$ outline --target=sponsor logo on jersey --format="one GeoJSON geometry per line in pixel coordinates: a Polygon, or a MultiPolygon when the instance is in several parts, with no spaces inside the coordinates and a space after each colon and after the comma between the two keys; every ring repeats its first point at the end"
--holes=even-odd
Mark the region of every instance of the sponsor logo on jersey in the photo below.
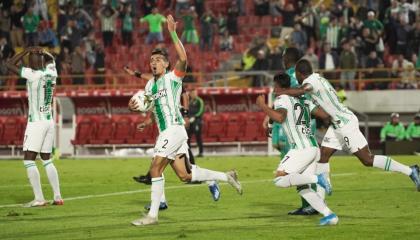
{"type": "Polygon", "coordinates": [[[166,89],[162,89],[157,92],[157,93],[152,95],[153,99],[156,100],[163,97],[167,96],[167,89],[165,88],[166,89]]]}

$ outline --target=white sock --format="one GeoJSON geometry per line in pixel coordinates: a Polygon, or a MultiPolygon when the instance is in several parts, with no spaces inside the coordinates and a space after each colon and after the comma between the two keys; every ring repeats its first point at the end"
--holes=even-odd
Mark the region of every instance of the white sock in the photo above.
{"type": "Polygon", "coordinates": [[[54,196],[54,200],[58,200],[61,199],[61,195],[60,191],[59,180],[57,170],[53,163],[53,160],[51,159],[47,160],[42,160],[42,162],[49,180],[49,182],[53,190],[54,196]]]}
{"type": "Polygon", "coordinates": [[[373,166],[384,170],[387,171],[399,172],[409,176],[412,172],[411,168],[394,160],[387,156],[379,155],[375,155],[374,157],[373,166]]]}
{"type": "Polygon", "coordinates": [[[319,161],[316,165],[316,167],[315,174],[318,175],[324,173],[328,173],[329,176],[330,170],[330,164],[328,163],[319,163],[319,161]]]}
{"type": "Polygon", "coordinates": [[[316,175],[307,175],[295,173],[292,173],[285,176],[281,176],[274,179],[274,183],[277,187],[281,187],[286,188],[286,187],[304,185],[308,184],[317,183],[318,179],[316,175]]]}
{"type": "Polygon", "coordinates": [[[327,206],[323,199],[321,199],[321,197],[310,189],[305,189],[299,192],[299,194],[316,210],[320,213],[326,216],[330,215],[332,212],[327,206]]]}
{"type": "Polygon", "coordinates": [[[158,178],[153,178],[151,179],[152,183],[151,188],[151,206],[148,214],[150,217],[157,218],[158,216],[159,207],[161,198],[163,191],[164,181],[163,177],[156,177],[158,178]]]}
{"type": "Polygon", "coordinates": [[[165,179],[163,173],[162,176],[163,179],[162,184],[162,195],[160,201],[161,202],[165,202],[166,204],[166,199],[164,187],[165,185],[165,179]]]}
{"type": "Polygon", "coordinates": [[[208,186],[212,186],[216,184],[218,182],[213,180],[211,181],[206,181],[206,182],[208,186]]]}
{"type": "Polygon", "coordinates": [[[198,181],[209,181],[214,180],[227,182],[227,177],[226,173],[201,168],[198,166],[196,165],[191,167],[193,168],[191,169],[192,173],[192,180],[193,182],[198,181]]]}
{"type": "Polygon", "coordinates": [[[319,185],[317,185],[317,193],[320,197],[321,199],[325,200],[325,194],[326,192],[324,188],[319,185]]]}
{"type": "Polygon", "coordinates": [[[27,175],[28,177],[33,190],[34,195],[36,200],[44,201],[45,200],[43,195],[40,178],[40,175],[37,167],[35,161],[28,160],[24,160],[23,162],[25,167],[27,170],[27,175]]]}

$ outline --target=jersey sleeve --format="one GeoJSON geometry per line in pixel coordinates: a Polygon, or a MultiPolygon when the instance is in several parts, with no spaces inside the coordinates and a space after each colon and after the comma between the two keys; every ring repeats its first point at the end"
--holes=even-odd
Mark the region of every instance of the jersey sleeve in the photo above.
{"type": "Polygon", "coordinates": [[[319,105],[315,104],[313,101],[309,100],[305,100],[305,102],[304,102],[307,107],[308,105],[309,111],[311,113],[319,107],[319,105]]]}
{"type": "Polygon", "coordinates": [[[281,95],[283,96],[279,96],[275,99],[274,104],[274,110],[284,109],[286,110],[288,109],[289,101],[287,101],[287,96],[281,95]]]}
{"type": "Polygon", "coordinates": [[[307,84],[311,86],[312,90],[309,92],[312,92],[316,86],[316,79],[312,76],[311,76],[307,78],[302,82],[302,86],[306,85],[307,84]]]}
{"type": "Polygon", "coordinates": [[[169,76],[171,80],[178,82],[182,82],[182,80],[184,77],[186,73],[182,71],[180,71],[176,69],[172,70],[169,74],[170,74],[169,76]]]}
{"type": "Polygon", "coordinates": [[[22,67],[20,69],[19,76],[23,78],[27,79],[27,81],[33,81],[39,78],[39,71],[36,71],[30,68],[22,67]]]}

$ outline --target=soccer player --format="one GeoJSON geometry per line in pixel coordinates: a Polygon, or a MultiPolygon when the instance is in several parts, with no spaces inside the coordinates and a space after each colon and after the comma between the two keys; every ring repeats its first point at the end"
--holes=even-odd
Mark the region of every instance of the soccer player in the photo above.
{"type": "MultiPolygon", "coordinates": [[[[188,118],[189,114],[189,97],[183,86],[182,86],[181,105],[180,110],[185,122],[185,127],[188,128],[189,126],[188,118]]],[[[219,201],[221,193],[217,181],[207,181],[208,187],[214,201],[219,201]]],[[[139,71],[132,71],[128,66],[124,66],[124,71],[130,75],[139,78],[147,80],[153,78],[153,75],[149,73],[142,73],[139,71]]],[[[133,177],[134,180],[140,183],[143,183],[147,185],[151,185],[151,179],[150,172],[147,172],[146,175],[141,175],[133,177]]],[[[186,168],[188,171],[191,167],[191,165],[195,165],[194,156],[189,147],[188,152],[188,159],[186,156],[184,159],[186,168]]],[[[164,210],[168,208],[166,200],[165,193],[163,192],[161,201],[159,206],[159,210],[164,210]]],[[[147,124],[142,124],[138,130],[142,131],[147,124]]],[[[147,204],[145,207],[146,210],[150,210],[150,204],[147,204]]],[[[147,123],[152,125],[152,122],[147,123]]]]}
{"type": "MultiPolygon", "coordinates": [[[[152,178],[151,193],[151,207],[149,213],[145,216],[139,219],[132,221],[133,225],[137,226],[157,224],[159,205],[163,189],[163,180],[162,173],[169,163],[177,175],[183,181],[205,181],[214,180],[227,182],[236,189],[239,194],[243,194],[241,185],[237,179],[237,175],[235,171],[230,171],[226,173],[201,168],[196,165],[191,168],[189,173],[185,167],[185,163],[183,157],[188,154],[187,135],[182,116],[179,109],[179,104],[181,95],[182,79],[185,74],[187,63],[187,56],[184,48],[176,33],[176,23],[170,14],[167,18],[167,26],[179,58],[173,71],[167,71],[169,64],[168,57],[165,51],[158,49],[153,50],[150,60],[150,65],[154,78],[150,79],[145,88],[145,92],[153,98],[154,103],[153,110],[153,114],[159,130],[159,135],[155,145],[154,156],[150,169],[150,174],[152,178]]],[[[137,104],[133,101],[130,101],[129,108],[132,110],[137,108],[137,104]]]]}
{"type": "Polygon", "coordinates": [[[6,64],[8,70],[17,74],[21,77],[27,80],[27,89],[29,110],[28,121],[24,137],[23,147],[24,155],[24,165],[27,171],[27,174],[35,196],[34,200],[24,205],[24,207],[35,207],[44,206],[48,204],[44,197],[42,190],[39,172],[35,162],[36,157],[39,153],[53,191],[54,195],[53,205],[63,205],[63,200],[60,193],[59,180],[57,170],[52,161],[51,154],[53,147],[54,135],[54,122],[52,114],[52,104],[54,89],[56,83],[57,73],[54,58],[51,54],[38,47],[30,47],[10,59],[6,64]],[[29,68],[19,64],[20,60],[29,53],[29,68]]]}
{"type": "Polygon", "coordinates": [[[415,165],[410,167],[393,160],[391,157],[382,155],[373,155],[370,151],[367,141],[359,129],[359,123],[357,117],[348,109],[340,103],[334,89],[328,81],[317,73],[313,73],[312,67],[309,61],[302,59],[296,63],[296,77],[301,85],[299,88],[287,89],[280,93],[292,96],[300,96],[307,93],[329,114],[332,119],[332,123],[326,133],[322,142],[320,163],[317,166],[317,173],[323,173],[328,175],[330,170],[329,163],[330,157],[338,150],[347,150],[357,157],[366,166],[379,168],[388,171],[399,172],[410,177],[415,184],[418,191],[420,191],[419,166],[415,165]]]}
{"type": "MultiPolygon", "coordinates": [[[[285,95],[279,95],[274,102],[274,110],[265,104],[265,97],[260,95],[257,99],[257,105],[273,120],[282,124],[285,130],[291,149],[284,157],[278,166],[274,183],[278,187],[286,188],[293,186],[299,186],[313,184],[318,184],[324,188],[328,193],[331,187],[324,174],[315,175],[315,168],[320,156],[318,145],[312,133],[310,124],[310,114],[314,113],[327,118],[329,116],[320,109],[316,108],[314,104],[304,98],[296,98],[285,95]]],[[[338,217],[327,206],[323,198],[310,188],[305,189],[298,192],[310,205],[324,216],[320,221],[320,225],[335,225],[338,221],[338,217]]],[[[274,76],[274,91],[276,94],[279,90],[290,88],[290,79],[287,74],[282,73],[274,76]]]]}

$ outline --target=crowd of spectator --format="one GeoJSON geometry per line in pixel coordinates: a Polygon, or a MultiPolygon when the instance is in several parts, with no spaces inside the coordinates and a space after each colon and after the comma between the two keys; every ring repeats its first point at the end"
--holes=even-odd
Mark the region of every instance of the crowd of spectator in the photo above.
{"type": "MultiPolygon", "coordinates": [[[[255,37],[243,55],[243,70],[263,71],[268,70],[278,71],[283,69],[281,58],[283,48],[290,46],[296,46],[305,58],[311,61],[315,69],[326,70],[346,70],[326,74],[327,78],[340,79],[340,84],[351,90],[357,89],[354,79],[361,77],[365,79],[376,79],[391,78],[401,79],[392,87],[399,88],[418,88],[418,79],[420,35],[419,0],[386,0],[382,1],[362,0],[331,0],[332,4],[327,4],[323,1],[295,0],[232,0],[223,5],[210,8],[206,6],[212,1],[200,0],[102,0],[100,6],[95,5],[95,0],[61,0],[53,1],[31,0],[2,0],[0,7],[0,61],[4,61],[22,48],[35,45],[45,46],[56,52],[59,74],[78,74],[70,81],[74,84],[84,84],[86,80],[83,74],[87,68],[93,69],[95,73],[105,73],[106,50],[115,47],[116,39],[121,39],[120,44],[130,48],[135,44],[134,37],[142,35],[141,44],[154,44],[164,42],[167,37],[164,30],[165,16],[169,12],[174,13],[180,27],[181,38],[185,44],[197,45],[202,52],[223,51],[235,51],[239,36],[244,36],[244,29],[251,27],[270,28],[270,35],[255,37]],[[239,18],[246,18],[252,15],[262,17],[269,16],[282,19],[277,25],[262,26],[252,22],[244,26],[238,23],[239,18]],[[252,12],[246,7],[248,2],[253,2],[252,12]],[[392,66],[392,71],[384,70],[374,70],[392,66]],[[359,72],[356,68],[367,68],[367,71],[359,72]],[[55,7],[46,3],[55,3],[55,7]]],[[[390,80],[364,84],[365,89],[382,89],[390,87],[390,80]]],[[[104,78],[94,78],[94,82],[99,84],[104,83],[104,78]]],[[[0,66],[0,76],[8,73],[0,66]]],[[[261,85],[260,80],[255,80],[254,86],[261,85]]],[[[0,81],[0,86],[5,83],[0,81]]]]}

